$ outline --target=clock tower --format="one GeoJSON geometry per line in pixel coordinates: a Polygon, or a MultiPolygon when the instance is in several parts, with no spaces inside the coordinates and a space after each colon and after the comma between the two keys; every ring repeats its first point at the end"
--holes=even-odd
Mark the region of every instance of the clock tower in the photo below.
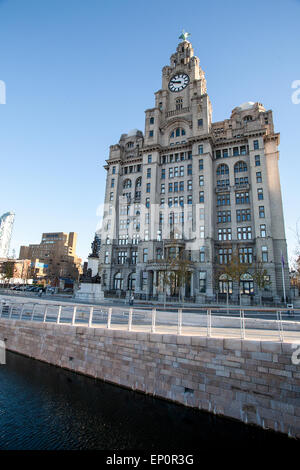
{"type": "Polygon", "coordinates": [[[264,296],[269,302],[279,300],[289,289],[288,265],[282,266],[282,259],[287,260],[287,255],[278,165],[279,134],[275,133],[271,109],[266,111],[261,103],[247,102],[233,109],[230,117],[218,122],[212,122],[212,106],[207,92],[205,74],[188,38],[189,34],[183,32],[175,53],[170,56],[170,64],[162,68],[162,88],[156,92],[154,107],[145,111],[145,132],[135,129],[121,135],[119,143],[111,145],[106,167],[107,173],[105,203],[99,260],[103,289],[128,297],[133,291],[137,299],[160,300],[165,293],[176,299],[180,295],[200,303],[217,298],[225,300],[227,293],[234,302],[242,295],[246,303],[260,295],[254,281],[255,263],[262,260],[271,287],[265,289],[264,296]],[[238,281],[224,277],[224,268],[235,255],[250,268],[238,281]],[[179,260],[186,261],[185,286],[179,286],[179,260]],[[174,280],[167,287],[165,280],[171,269],[174,280]]]}

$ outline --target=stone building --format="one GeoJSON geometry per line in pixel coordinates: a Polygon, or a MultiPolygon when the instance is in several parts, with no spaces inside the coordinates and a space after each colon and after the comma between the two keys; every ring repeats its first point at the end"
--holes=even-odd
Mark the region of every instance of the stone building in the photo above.
{"type": "Polygon", "coordinates": [[[39,244],[31,244],[28,246],[20,246],[20,258],[31,260],[32,274],[35,279],[44,279],[47,281],[53,281],[60,278],[68,278],[74,280],[78,280],[79,276],[82,272],[81,259],[77,257],[76,252],[77,234],[74,232],[70,232],[69,234],[61,232],[57,233],[43,233],[41,243],[39,244]]]}
{"type": "Polygon", "coordinates": [[[99,268],[104,291],[121,293],[135,291],[136,297],[154,298],[165,291],[176,296],[181,286],[165,284],[165,272],[171,269],[169,260],[183,255],[188,262],[184,285],[184,295],[200,302],[224,295],[228,290],[232,299],[236,299],[240,292],[244,297],[258,295],[258,290],[252,278],[255,261],[262,261],[270,284],[263,292],[263,296],[275,300],[283,297],[283,278],[287,296],[289,291],[287,252],[278,165],[279,134],[274,131],[272,112],[259,103],[248,102],[234,108],[229,119],[219,122],[212,122],[212,106],[207,91],[205,75],[189,41],[184,38],[170,58],[170,65],[162,68],[162,88],[155,93],[155,106],[145,111],[145,131],[134,130],[122,135],[118,143],[110,147],[110,153],[105,168],[107,172],[104,216],[102,230],[99,268]],[[225,279],[222,270],[234,253],[241,263],[249,263],[248,272],[243,274],[239,283],[225,279]]]}

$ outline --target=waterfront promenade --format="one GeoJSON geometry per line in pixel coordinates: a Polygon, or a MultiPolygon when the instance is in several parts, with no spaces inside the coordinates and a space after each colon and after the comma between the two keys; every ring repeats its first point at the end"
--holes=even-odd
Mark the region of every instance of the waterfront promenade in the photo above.
{"type": "Polygon", "coordinates": [[[226,309],[210,308],[194,310],[190,307],[165,311],[157,308],[87,305],[68,302],[60,303],[56,301],[5,297],[0,309],[0,340],[4,341],[7,349],[63,368],[148,394],[207,411],[284,433],[292,437],[300,438],[300,334],[299,311],[239,309],[230,308],[230,313],[226,314],[226,309]]]}

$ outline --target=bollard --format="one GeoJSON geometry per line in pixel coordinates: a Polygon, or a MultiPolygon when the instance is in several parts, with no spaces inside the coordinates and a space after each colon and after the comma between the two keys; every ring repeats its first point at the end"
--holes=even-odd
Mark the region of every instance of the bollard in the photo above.
{"type": "Polygon", "coordinates": [[[128,331],[131,331],[132,327],[132,320],[133,310],[131,307],[129,310],[128,325],[128,331]]]}
{"type": "Polygon", "coordinates": [[[112,307],[110,307],[108,311],[108,316],[107,325],[107,329],[110,329],[111,327],[111,321],[112,311],[112,307]]]}
{"type": "Polygon", "coordinates": [[[178,317],[177,330],[177,334],[180,335],[181,335],[182,331],[182,309],[178,309],[178,317]]]}
{"type": "Polygon", "coordinates": [[[46,322],[47,311],[48,309],[48,305],[46,305],[45,308],[43,320],[43,322],[46,322]]]}
{"type": "Polygon", "coordinates": [[[73,326],[75,325],[76,317],[77,306],[74,306],[72,318],[72,322],[71,325],[73,326]]]}
{"type": "Polygon", "coordinates": [[[56,323],[59,324],[60,322],[61,314],[62,306],[59,306],[58,312],[57,319],[56,323]]]}
{"type": "Polygon", "coordinates": [[[152,311],[152,319],[151,332],[154,333],[155,333],[156,321],[156,308],[153,308],[152,311]]]}
{"type": "Polygon", "coordinates": [[[94,307],[90,307],[89,321],[88,324],[89,327],[92,327],[93,313],[94,307]]]}

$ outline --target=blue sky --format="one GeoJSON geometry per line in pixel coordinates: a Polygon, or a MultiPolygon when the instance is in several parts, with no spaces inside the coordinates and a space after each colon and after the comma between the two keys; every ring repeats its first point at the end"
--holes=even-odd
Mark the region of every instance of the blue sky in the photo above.
{"type": "Polygon", "coordinates": [[[144,130],[144,110],[154,105],[154,93],[161,87],[161,70],[175,51],[182,28],[192,33],[191,41],[206,75],[208,91],[213,105],[213,121],[229,118],[232,108],[246,101],[259,101],[274,112],[275,130],[281,133],[280,167],[286,229],[290,256],[294,252],[296,222],[300,217],[299,177],[300,173],[299,143],[300,106],[292,103],[292,81],[300,80],[299,41],[300,0],[264,0],[215,2],[171,0],[158,1],[130,0],[108,2],[103,0],[0,0],[0,79],[7,84],[7,103],[0,106],[0,131],[1,185],[0,214],[12,209],[16,214],[12,245],[18,256],[20,244],[39,243],[43,231],[78,231],[78,253],[83,259],[88,255],[97,223],[96,209],[103,201],[105,182],[104,164],[111,144],[117,143],[121,134],[133,128],[144,130]]]}

